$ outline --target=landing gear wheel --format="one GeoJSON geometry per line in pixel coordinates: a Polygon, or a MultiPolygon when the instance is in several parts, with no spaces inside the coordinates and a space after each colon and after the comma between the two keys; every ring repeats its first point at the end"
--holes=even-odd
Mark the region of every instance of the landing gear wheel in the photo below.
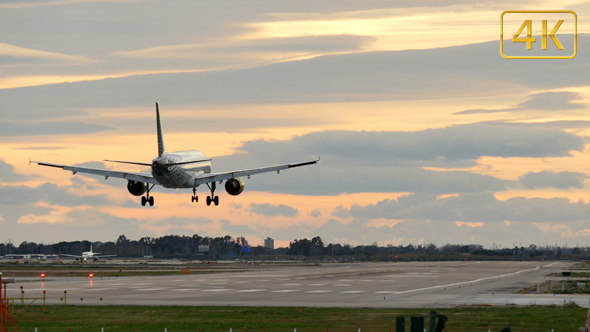
{"type": "Polygon", "coordinates": [[[148,202],[149,200],[149,205],[152,206],[154,205],[154,197],[152,196],[153,197],[149,197],[148,202]]]}
{"type": "Polygon", "coordinates": [[[146,197],[144,196],[142,196],[141,202],[142,206],[145,206],[147,201],[146,197]]]}
{"type": "Polygon", "coordinates": [[[212,201],[211,197],[209,196],[207,196],[206,203],[207,206],[210,206],[212,201]]]}
{"type": "Polygon", "coordinates": [[[218,207],[219,201],[219,197],[217,196],[215,196],[213,200],[213,201],[216,207],[217,205],[218,207]]]}

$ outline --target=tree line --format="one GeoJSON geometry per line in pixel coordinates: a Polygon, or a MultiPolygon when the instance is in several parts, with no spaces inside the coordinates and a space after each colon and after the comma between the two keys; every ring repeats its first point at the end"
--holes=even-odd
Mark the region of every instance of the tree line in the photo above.
{"type": "MultiPolygon", "coordinates": [[[[290,242],[288,247],[272,249],[261,246],[249,246],[248,241],[243,237],[234,238],[228,235],[221,237],[200,236],[196,234],[191,236],[168,235],[160,237],[144,237],[138,240],[131,240],[122,234],[116,241],[102,242],[92,242],[92,248],[95,253],[112,254],[122,257],[144,257],[165,258],[200,259],[236,259],[240,257],[247,259],[300,259],[305,260],[316,259],[345,261],[356,260],[423,260],[464,259],[468,256],[479,256],[492,259],[582,259],[589,256],[587,248],[581,247],[570,248],[554,246],[538,247],[532,244],[527,247],[501,248],[487,249],[478,244],[461,245],[457,244],[447,244],[439,246],[432,243],[400,245],[388,244],[380,247],[376,242],[369,245],[327,244],[318,236],[308,239],[297,239],[290,242]],[[241,253],[241,247],[250,247],[250,252],[241,253]]],[[[0,255],[19,254],[33,254],[56,255],[64,254],[79,255],[90,249],[91,241],[64,241],[53,244],[47,244],[23,241],[18,247],[9,241],[0,245],[0,255]]]]}

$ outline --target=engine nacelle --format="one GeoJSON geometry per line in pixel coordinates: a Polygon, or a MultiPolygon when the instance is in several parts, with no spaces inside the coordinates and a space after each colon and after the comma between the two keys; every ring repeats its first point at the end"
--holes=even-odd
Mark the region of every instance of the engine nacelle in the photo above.
{"type": "Polygon", "coordinates": [[[227,193],[233,196],[236,196],[243,192],[244,188],[244,181],[240,178],[239,177],[235,178],[226,180],[225,184],[225,188],[227,193]]]}
{"type": "Polygon", "coordinates": [[[130,180],[128,183],[127,188],[130,194],[134,195],[135,196],[142,196],[147,190],[147,184],[142,182],[132,181],[130,180]]]}
{"type": "Polygon", "coordinates": [[[94,257],[93,260],[94,262],[98,262],[99,260],[99,258],[98,257],[94,257]]]}

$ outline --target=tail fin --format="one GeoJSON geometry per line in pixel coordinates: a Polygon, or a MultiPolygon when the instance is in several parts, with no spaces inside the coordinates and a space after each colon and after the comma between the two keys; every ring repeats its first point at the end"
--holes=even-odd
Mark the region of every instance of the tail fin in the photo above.
{"type": "Polygon", "coordinates": [[[90,252],[92,252],[92,242],[89,244],[91,244],[90,247],[90,252]]]}
{"type": "Polygon", "coordinates": [[[156,106],[157,124],[157,128],[158,148],[158,156],[162,156],[163,155],[165,151],[162,133],[160,120],[159,109],[158,103],[156,101],[156,106]]]}

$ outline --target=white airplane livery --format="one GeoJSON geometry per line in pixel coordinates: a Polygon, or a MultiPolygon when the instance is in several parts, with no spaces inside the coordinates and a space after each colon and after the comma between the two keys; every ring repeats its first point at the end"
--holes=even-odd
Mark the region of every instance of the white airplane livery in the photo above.
{"type": "Polygon", "coordinates": [[[160,185],[165,188],[193,188],[192,202],[198,202],[197,187],[205,183],[211,192],[206,201],[208,206],[212,204],[219,205],[219,197],[214,195],[217,180],[221,184],[224,180],[226,192],[230,195],[237,196],[244,190],[244,181],[240,178],[245,176],[249,179],[251,175],[277,171],[279,174],[281,170],[320,163],[320,159],[290,164],[285,164],[259,168],[217,173],[212,173],[211,160],[202,152],[193,150],[167,153],[165,150],[161,127],[158,102],[156,105],[156,115],[158,150],[158,156],[153,159],[151,163],[145,163],[124,161],[104,160],[110,162],[123,163],[151,167],[151,174],[115,171],[100,169],[56,164],[33,161],[39,165],[59,168],[76,173],[83,173],[101,175],[107,179],[111,177],[122,178],[128,180],[127,188],[130,194],[137,196],[142,196],[141,202],[142,206],[149,205],[154,206],[154,197],[149,194],[155,185],[160,185]]]}
{"type": "Polygon", "coordinates": [[[95,262],[99,260],[100,258],[113,257],[118,256],[116,255],[103,255],[97,256],[101,253],[94,253],[92,250],[92,242],[90,246],[90,251],[86,252],[83,252],[82,255],[76,255],[62,254],[59,256],[72,257],[73,257],[78,261],[86,262],[88,260],[92,260],[95,262]]]}

